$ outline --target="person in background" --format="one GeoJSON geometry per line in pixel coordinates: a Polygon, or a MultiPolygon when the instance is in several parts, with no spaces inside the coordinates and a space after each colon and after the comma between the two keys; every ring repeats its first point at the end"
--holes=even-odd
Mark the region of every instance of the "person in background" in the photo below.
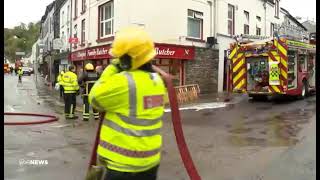
{"type": "Polygon", "coordinates": [[[99,77],[100,77],[103,71],[103,67],[100,65],[96,67],[96,72],[98,76],[99,77]]]}
{"type": "Polygon", "coordinates": [[[22,83],[22,78],[23,72],[21,67],[19,67],[17,71],[18,77],[18,82],[21,83],[22,83]]]}
{"type": "MultiPolygon", "coordinates": [[[[85,69],[83,73],[79,76],[78,83],[83,89],[82,96],[83,94],[83,119],[84,121],[88,121],[90,116],[90,108],[88,100],[88,95],[90,92],[92,87],[99,77],[97,73],[95,71],[94,67],[91,63],[87,63],[85,66],[85,69]]],[[[93,108],[92,107],[93,111],[94,119],[97,120],[99,119],[99,112],[93,108]]]]}
{"type": "MultiPolygon", "coordinates": [[[[65,71],[61,71],[58,76],[57,79],[57,83],[59,83],[62,79],[64,72],[65,71]]],[[[63,95],[64,91],[63,86],[60,86],[60,90],[59,88],[60,94],[60,98],[64,98],[64,93],[63,95]]]]}
{"type": "Polygon", "coordinates": [[[79,117],[75,116],[76,101],[76,97],[78,93],[79,89],[78,80],[77,76],[75,72],[76,70],[74,65],[70,65],[69,67],[69,71],[68,71],[65,73],[63,75],[60,82],[58,83],[62,86],[63,86],[64,91],[65,107],[65,118],[68,119],[75,119],[79,117]]]}

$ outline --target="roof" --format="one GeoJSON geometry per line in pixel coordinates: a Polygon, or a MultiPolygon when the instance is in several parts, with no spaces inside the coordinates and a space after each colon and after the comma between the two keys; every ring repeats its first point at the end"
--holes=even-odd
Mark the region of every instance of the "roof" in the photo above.
{"type": "Polygon", "coordinates": [[[302,28],[306,31],[308,30],[305,26],[301,24],[298,20],[289,13],[286,9],[282,8],[281,9],[288,17],[289,18],[293,21],[299,26],[302,28]]]}
{"type": "Polygon", "coordinates": [[[48,13],[51,11],[55,4],[55,1],[53,1],[53,2],[49,4],[46,8],[45,14],[42,16],[41,21],[42,22],[44,22],[47,17],[48,13]]]}

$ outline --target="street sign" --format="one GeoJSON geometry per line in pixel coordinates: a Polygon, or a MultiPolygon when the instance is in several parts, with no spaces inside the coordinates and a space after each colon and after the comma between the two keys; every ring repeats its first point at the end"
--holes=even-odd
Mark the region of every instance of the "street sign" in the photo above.
{"type": "Polygon", "coordinates": [[[69,38],[69,43],[72,44],[77,44],[78,42],[78,38],[69,38]]]}
{"type": "Polygon", "coordinates": [[[25,54],[25,52],[16,52],[15,54],[17,55],[24,56],[25,54]]]}
{"type": "Polygon", "coordinates": [[[56,39],[54,39],[53,42],[53,49],[55,50],[59,50],[63,48],[63,44],[64,44],[62,40],[63,39],[58,38],[56,39]]]}

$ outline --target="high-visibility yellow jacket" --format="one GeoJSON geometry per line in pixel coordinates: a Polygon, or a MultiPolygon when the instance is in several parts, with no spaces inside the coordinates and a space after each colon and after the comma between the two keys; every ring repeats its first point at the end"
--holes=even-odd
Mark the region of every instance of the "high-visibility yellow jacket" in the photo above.
{"type": "Polygon", "coordinates": [[[23,75],[23,71],[20,69],[17,71],[19,76],[23,75]]]}
{"type": "Polygon", "coordinates": [[[107,168],[124,172],[139,172],[147,170],[159,164],[160,162],[160,151],[162,144],[162,137],[160,131],[162,124],[162,118],[164,111],[164,97],[166,93],[166,89],[163,81],[158,74],[139,70],[125,71],[117,73],[117,68],[113,65],[109,65],[104,71],[99,79],[92,88],[89,94],[89,103],[95,108],[100,111],[106,112],[100,134],[100,141],[97,152],[100,158],[104,158],[107,168]]]}
{"type": "Polygon", "coordinates": [[[63,86],[65,95],[66,94],[71,93],[76,93],[79,89],[78,81],[77,76],[76,74],[70,71],[69,71],[65,73],[64,73],[61,79],[61,81],[58,81],[58,83],[63,86]]]}
{"type": "Polygon", "coordinates": [[[57,81],[58,83],[62,80],[63,74],[59,74],[57,78],[57,81]]]}

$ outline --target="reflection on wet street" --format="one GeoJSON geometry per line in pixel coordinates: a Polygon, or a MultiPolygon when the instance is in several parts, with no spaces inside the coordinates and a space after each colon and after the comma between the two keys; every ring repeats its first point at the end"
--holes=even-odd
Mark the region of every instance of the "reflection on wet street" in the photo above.
{"type": "MultiPolygon", "coordinates": [[[[315,124],[315,106],[316,96],[312,96],[302,100],[293,99],[280,101],[262,101],[252,102],[245,96],[239,96],[229,102],[217,102],[215,97],[205,99],[204,103],[192,104],[182,107],[181,115],[184,134],[194,162],[203,180],[259,180],[315,180],[315,141],[316,137],[315,124]]],[[[19,180],[24,179],[30,180],[39,179],[68,179],[83,179],[93,142],[97,121],[82,122],[81,118],[74,120],[65,120],[63,116],[64,110],[64,103],[58,96],[57,92],[48,90],[48,87],[41,83],[34,83],[33,77],[25,77],[22,84],[17,84],[16,77],[5,76],[4,112],[24,112],[56,115],[60,118],[58,122],[41,125],[19,127],[13,126],[5,127],[5,179],[19,180]],[[17,162],[23,158],[48,159],[50,164],[48,167],[38,167],[33,169],[29,167],[19,167],[17,162]]],[[[171,120],[171,114],[168,109],[163,118],[163,146],[160,169],[158,175],[158,180],[189,179],[182,162],[176,143],[171,120]]],[[[30,117],[4,116],[5,121],[18,121],[39,120],[39,118],[30,117]]],[[[77,115],[81,117],[81,112],[77,111],[77,115]]]]}
{"type": "Polygon", "coordinates": [[[297,139],[297,135],[300,131],[302,129],[302,125],[309,122],[311,117],[315,114],[315,109],[296,109],[285,112],[265,118],[261,119],[256,119],[250,120],[249,116],[245,119],[246,118],[239,118],[238,123],[233,126],[231,126],[229,132],[233,135],[230,135],[230,141],[233,145],[244,146],[288,146],[296,144],[299,140],[297,139]]]}

